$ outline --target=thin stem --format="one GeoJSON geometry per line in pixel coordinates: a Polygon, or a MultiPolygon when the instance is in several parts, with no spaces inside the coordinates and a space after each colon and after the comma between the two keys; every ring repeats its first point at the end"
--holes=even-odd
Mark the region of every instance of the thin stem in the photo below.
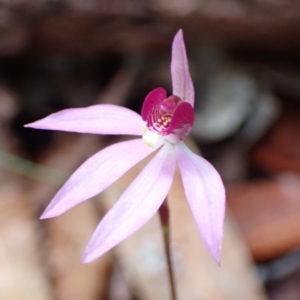
{"type": "Polygon", "coordinates": [[[59,185],[66,181],[68,174],[55,169],[37,164],[22,158],[6,152],[0,149],[0,168],[2,168],[18,174],[41,182],[50,183],[55,185],[59,185]]]}
{"type": "Polygon", "coordinates": [[[159,214],[162,227],[163,231],[163,235],[164,245],[166,257],[167,262],[169,279],[171,290],[172,300],[176,300],[177,299],[176,294],[175,283],[174,272],[172,264],[171,253],[171,247],[170,242],[171,244],[170,235],[170,225],[169,210],[166,201],[166,199],[163,204],[161,206],[159,210],[159,214]]]}

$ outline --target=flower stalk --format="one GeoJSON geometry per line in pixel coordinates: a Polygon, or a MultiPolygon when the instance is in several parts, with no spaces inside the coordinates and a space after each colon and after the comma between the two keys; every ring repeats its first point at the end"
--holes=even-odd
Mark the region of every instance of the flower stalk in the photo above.
{"type": "Polygon", "coordinates": [[[177,300],[176,291],[176,286],[175,273],[173,268],[172,259],[171,242],[170,227],[169,208],[167,202],[167,198],[162,204],[158,211],[159,213],[160,220],[163,234],[163,240],[166,259],[167,266],[168,270],[168,276],[170,285],[172,300],[177,300]]]}

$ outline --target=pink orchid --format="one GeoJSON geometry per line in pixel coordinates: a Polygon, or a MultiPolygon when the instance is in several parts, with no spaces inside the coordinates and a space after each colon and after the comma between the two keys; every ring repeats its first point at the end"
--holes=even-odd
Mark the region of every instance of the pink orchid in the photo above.
{"type": "Polygon", "coordinates": [[[81,165],[58,192],[41,217],[48,218],[58,216],[74,206],[98,194],[118,179],[127,171],[151,153],[157,151],[154,157],[129,186],[114,205],[103,218],[94,233],[84,253],[83,262],[90,262],[105,253],[142,227],[158,210],[166,198],[172,183],[177,161],[181,174],[186,197],[204,242],[207,248],[218,263],[220,262],[225,204],[225,193],[223,184],[219,175],[212,165],[204,159],[191,152],[182,141],[189,134],[194,121],[194,88],[189,72],[188,64],[182,30],[179,30],[174,39],[172,47],[172,57],[171,68],[173,95],[167,98],[164,88],[157,88],[150,92],[144,102],[142,109],[142,116],[126,108],[114,105],[96,105],[84,108],[67,109],[25,126],[40,129],[58,130],[98,134],[122,134],[142,136],[142,139],[135,139],[115,144],[108,147],[95,154],[81,165]]]}

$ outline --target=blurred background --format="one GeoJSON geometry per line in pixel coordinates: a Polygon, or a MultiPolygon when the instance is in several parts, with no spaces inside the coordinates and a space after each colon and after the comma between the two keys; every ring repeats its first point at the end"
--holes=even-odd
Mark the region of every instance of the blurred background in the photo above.
{"type": "Polygon", "coordinates": [[[300,300],[300,105],[300,2],[288,0],[209,0],[125,0],[0,0],[0,300],[50,299],[69,300],[171,300],[161,234],[158,221],[156,217],[139,232],[116,248],[93,263],[81,266],[80,259],[85,246],[101,217],[136,175],[145,162],[137,166],[106,191],[55,219],[40,221],[39,216],[68,176],[89,156],[121,138],[26,129],[22,126],[64,108],[86,106],[98,103],[111,103],[125,106],[139,112],[144,99],[150,90],[159,86],[165,87],[171,94],[170,67],[171,42],[178,29],[183,28],[190,68],[196,91],[196,121],[191,137],[187,142],[213,164],[221,174],[227,188],[227,211],[222,266],[218,269],[204,248],[184,198],[180,178],[177,173],[169,198],[171,207],[172,237],[172,254],[178,300],[210,299],[300,300]]]}

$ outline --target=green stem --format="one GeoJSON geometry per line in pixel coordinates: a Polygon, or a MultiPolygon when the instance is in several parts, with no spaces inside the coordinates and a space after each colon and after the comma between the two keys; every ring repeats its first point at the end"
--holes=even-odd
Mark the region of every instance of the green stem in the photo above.
{"type": "Polygon", "coordinates": [[[161,206],[159,210],[159,214],[163,232],[163,236],[165,252],[167,262],[169,279],[170,283],[171,290],[172,300],[176,300],[177,299],[176,295],[175,282],[173,266],[172,264],[171,247],[170,230],[170,226],[169,209],[165,200],[163,204],[161,206]]]}
{"type": "Polygon", "coordinates": [[[40,165],[27,160],[6,152],[0,149],[0,168],[2,168],[18,174],[41,182],[49,183],[55,185],[59,185],[63,183],[69,175],[65,173],[52,168],[40,165]]]}

